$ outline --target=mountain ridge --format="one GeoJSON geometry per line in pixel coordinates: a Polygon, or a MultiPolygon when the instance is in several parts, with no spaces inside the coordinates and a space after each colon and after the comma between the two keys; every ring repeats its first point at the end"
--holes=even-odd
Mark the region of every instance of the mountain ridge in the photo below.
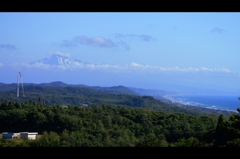
{"type": "MultiPolygon", "coordinates": [[[[107,87],[93,86],[89,86],[81,84],[67,84],[63,82],[59,81],[52,81],[54,82],[44,83],[37,84],[33,83],[23,83],[24,87],[27,86],[33,86],[50,87],[81,87],[90,88],[100,92],[116,94],[124,94],[135,95],[139,95],[127,87],[123,86],[117,86],[107,87]]],[[[17,83],[5,84],[6,83],[1,83],[0,82],[1,86],[0,92],[10,91],[12,90],[16,90],[17,86],[17,83]]]]}

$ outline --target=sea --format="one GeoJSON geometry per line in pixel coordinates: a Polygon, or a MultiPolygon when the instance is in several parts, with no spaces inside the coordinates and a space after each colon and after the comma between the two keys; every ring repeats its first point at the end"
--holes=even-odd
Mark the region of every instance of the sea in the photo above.
{"type": "Polygon", "coordinates": [[[175,95],[171,96],[165,96],[165,97],[173,102],[182,103],[180,104],[188,105],[204,107],[206,108],[220,110],[224,110],[237,112],[237,108],[240,108],[240,103],[239,96],[220,96],[202,95],[175,95]]]}

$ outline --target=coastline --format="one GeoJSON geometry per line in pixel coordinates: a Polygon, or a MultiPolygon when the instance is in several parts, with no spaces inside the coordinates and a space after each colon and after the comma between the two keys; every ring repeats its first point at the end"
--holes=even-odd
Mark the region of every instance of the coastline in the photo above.
{"type": "Polygon", "coordinates": [[[210,107],[206,107],[199,105],[185,104],[181,102],[176,102],[166,97],[162,96],[156,96],[153,98],[155,98],[167,104],[168,104],[179,107],[191,109],[205,111],[213,110],[218,111],[223,111],[227,112],[238,113],[237,111],[231,110],[222,109],[210,107]]]}

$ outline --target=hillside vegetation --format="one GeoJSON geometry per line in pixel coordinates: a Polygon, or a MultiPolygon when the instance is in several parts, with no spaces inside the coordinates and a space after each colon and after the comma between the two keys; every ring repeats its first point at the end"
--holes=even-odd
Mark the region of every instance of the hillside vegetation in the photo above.
{"type": "MultiPolygon", "coordinates": [[[[20,91],[20,96],[18,99],[16,96],[16,89],[0,92],[0,101],[9,100],[7,101],[24,102],[31,102],[35,104],[39,102],[43,104],[52,106],[53,105],[67,106],[68,105],[76,106],[98,104],[105,104],[117,106],[118,105],[122,105],[134,107],[143,108],[162,111],[168,113],[173,112],[184,113],[194,115],[213,115],[218,116],[221,114],[228,118],[231,112],[219,110],[205,109],[198,109],[198,107],[189,107],[185,108],[167,104],[161,101],[150,96],[145,96],[135,95],[131,90],[127,88],[122,86],[114,87],[91,87],[83,86],[75,87],[62,84],[57,82],[52,84],[54,86],[48,86],[51,84],[42,84],[36,85],[32,84],[24,87],[26,97],[22,97],[21,90],[20,91]]],[[[5,86],[5,89],[13,88],[11,83],[9,87],[5,86]]]]}
{"type": "Polygon", "coordinates": [[[157,147],[191,147],[234,146],[239,146],[240,135],[239,131],[240,127],[240,115],[232,114],[228,120],[222,114],[218,118],[214,116],[194,116],[181,113],[177,113],[167,114],[163,112],[123,106],[99,105],[94,105],[86,107],[75,106],[60,107],[62,106],[50,106],[38,104],[11,102],[7,103],[3,102],[0,105],[0,132],[16,132],[27,131],[38,132],[42,135],[40,139],[32,141],[26,140],[22,140],[22,142],[14,142],[14,140],[0,140],[0,146],[5,147],[13,146],[47,147],[119,147],[136,147],[140,146],[157,147]]]}
{"type": "Polygon", "coordinates": [[[26,97],[16,97],[16,89],[0,92],[0,132],[38,132],[41,137],[36,140],[21,140],[23,139],[12,140],[0,139],[0,147],[219,147],[240,146],[240,116],[236,113],[206,109],[185,108],[167,104],[150,96],[144,96],[129,94],[124,94],[125,90],[130,93],[125,87],[120,86],[116,87],[104,88],[95,87],[95,89],[88,87],[82,87],[64,86],[60,83],[55,83],[55,87],[49,86],[30,85],[26,86],[26,97]]]}

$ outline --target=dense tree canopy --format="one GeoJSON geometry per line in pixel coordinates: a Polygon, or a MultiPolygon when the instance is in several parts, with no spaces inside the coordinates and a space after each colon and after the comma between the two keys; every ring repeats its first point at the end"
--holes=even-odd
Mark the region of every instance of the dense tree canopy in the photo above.
{"type": "Polygon", "coordinates": [[[26,131],[33,132],[37,132],[42,135],[39,139],[33,141],[27,140],[10,140],[0,139],[0,147],[71,147],[169,147],[228,147],[240,146],[240,114],[223,111],[210,111],[212,110],[203,111],[178,107],[164,103],[149,96],[141,96],[125,94],[113,94],[100,92],[86,88],[82,88],[76,89],[71,87],[67,87],[55,89],[48,87],[43,88],[37,87],[31,87],[32,93],[26,98],[12,99],[14,92],[1,93],[0,112],[0,132],[21,132],[26,131]],[[39,98],[39,92],[48,92],[39,98]],[[88,106],[80,104],[82,103],[88,104],[88,106]]]}
{"type": "MultiPolygon", "coordinates": [[[[69,147],[74,146],[88,146],[86,147],[97,146],[128,146],[126,147],[143,146],[164,147],[201,145],[207,146],[211,145],[211,142],[205,141],[205,136],[208,135],[209,131],[214,131],[218,125],[218,119],[213,116],[194,116],[181,113],[177,113],[167,114],[161,111],[148,110],[141,108],[136,108],[124,106],[98,105],[93,105],[85,107],[73,106],[62,107],[57,105],[51,106],[43,105],[38,103],[34,105],[31,101],[24,103],[18,103],[10,102],[7,104],[3,101],[0,106],[0,132],[12,132],[31,131],[38,132],[43,135],[39,140],[33,141],[23,141],[19,146],[25,146],[52,147],[65,146],[69,147]]],[[[6,146],[7,145],[5,140],[1,140],[1,144],[6,146]]]]}

